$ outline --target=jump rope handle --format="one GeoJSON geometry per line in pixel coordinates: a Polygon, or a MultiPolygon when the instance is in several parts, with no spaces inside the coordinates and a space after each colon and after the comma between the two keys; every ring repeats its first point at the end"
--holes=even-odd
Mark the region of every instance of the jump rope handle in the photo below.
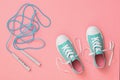
{"type": "Polygon", "coordinates": [[[40,66],[41,65],[39,61],[34,58],[26,52],[22,50],[21,51],[22,55],[23,54],[29,59],[37,65],[40,66]]]}
{"type": "Polygon", "coordinates": [[[27,71],[30,71],[31,70],[29,66],[22,60],[16,55],[13,53],[12,52],[12,56],[24,67],[27,71]]]}

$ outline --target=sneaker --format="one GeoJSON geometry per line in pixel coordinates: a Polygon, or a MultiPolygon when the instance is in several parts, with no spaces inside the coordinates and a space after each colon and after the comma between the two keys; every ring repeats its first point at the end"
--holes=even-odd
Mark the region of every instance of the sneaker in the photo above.
{"type": "Polygon", "coordinates": [[[56,45],[57,49],[61,55],[65,60],[67,63],[68,64],[69,64],[72,69],[75,73],[82,73],[83,71],[83,66],[74,48],[71,42],[68,38],[68,37],[65,36],[65,35],[62,35],[58,36],[58,37],[56,41],[56,45]]]}
{"type": "Polygon", "coordinates": [[[93,26],[92,26],[88,28],[87,31],[86,35],[88,43],[90,48],[91,54],[93,58],[94,62],[94,65],[98,68],[103,68],[104,67],[106,62],[104,53],[103,49],[104,49],[103,37],[100,31],[97,27],[93,26]]]}

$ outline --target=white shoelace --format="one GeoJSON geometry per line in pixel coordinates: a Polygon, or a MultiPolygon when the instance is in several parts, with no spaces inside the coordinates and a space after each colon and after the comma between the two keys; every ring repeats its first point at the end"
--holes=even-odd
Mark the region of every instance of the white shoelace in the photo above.
{"type": "Polygon", "coordinates": [[[60,64],[65,65],[71,62],[67,61],[69,62],[63,62],[63,60],[59,57],[56,58],[56,63],[57,69],[66,73],[71,72],[67,69],[65,69],[63,70],[60,66],[60,64]],[[59,62],[59,63],[58,64],[58,62],[59,62]]]}
{"type": "Polygon", "coordinates": [[[62,48],[62,49],[65,54],[67,58],[71,60],[72,58],[73,56],[74,58],[74,53],[70,48],[68,44],[66,45],[62,48]]]}
{"type": "Polygon", "coordinates": [[[93,51],[96,51],[92,53],[90,53],[90,55],[94,55],[96,52],[101,51],[103,51],[101,49],[102,47],[99,37],[95,37],[97,38],[92,38],[92,47],[93,51]]]}
{"type": "Polygon", "coordinates": [[[74,42],[75,40],[75,43],[76,47],[77,45],[76,49],[78,49],[78,55],[77,53],[78,57],[81,53],[81,56],[83,56],[83,52],[82,45],[80,38],[75,38],[74,42]]]}

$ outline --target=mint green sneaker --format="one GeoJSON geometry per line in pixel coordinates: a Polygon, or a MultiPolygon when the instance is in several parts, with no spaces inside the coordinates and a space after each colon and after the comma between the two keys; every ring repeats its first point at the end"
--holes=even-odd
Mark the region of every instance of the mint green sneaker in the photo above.
{"type": "Polygon", "coordinates": [[[91,55],[92,55],[94,61],[94,65],[98,68],[103,68],[105,65],[106,61],[104,53],[104,46],[103,37],[100,31],[97,27],[93,26],[92,26],[88,28],[87,31],[86,35],[89,46],[91,51],[91,55]]]}
{"type": "Polygon", "coordinates": [[[83,71],[83,66],[74,48],[72,45],[72,44],[68,38],[68,37],[65,36],[65,35],[62,35],[58,36],[58,37],[56,41],[56,45],[57,49],[64,59],[66,60],[67,64],[69,64],[72,69],[75,73],[82,73],[83,71]]]}

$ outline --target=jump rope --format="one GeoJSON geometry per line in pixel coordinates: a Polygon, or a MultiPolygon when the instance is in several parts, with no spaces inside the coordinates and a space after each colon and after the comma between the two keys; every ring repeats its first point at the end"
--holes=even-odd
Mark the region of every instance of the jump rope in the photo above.
{"type": "Polygon", "coordinates": [[[32,4],[27,3],[23,5],[22,5],[15,15],[9,19],[7,23],[7,27],[10,33],[10,36],[6,44],[6,47],[7,49],[14,58],[27,70],[30,71],[31,69],[21,58],[16,55],[16,53],[11,50],[9,46],[10,40],[12,40],[13,36],[14,38],[14,39],[12,43],[12,46],[17,50],[18,50],[29,59],[33,62],[39,66],[40,66],[40,62],[27,53],[25,50],[34,49],[34,50],[41,49],[44,47],[45,47],[45,41],[43,39],[39,38],[35,38],[36,33],[39,31],[41,26],[47,28],[51,25],[51,21],[49,17],[42,12],[37,6],[32,4]],[[18,45],[22,45],[26,44],[29,45],[31,43],[35,41],[35,40],[40,41],[42,45],[38,47],[22,47],[18,45]],[[49,23],[47,25],[43,23],[42,22],[38,16],[38,13],[41,13],[42,16],[47,19],[49,23]],[[28,8],[32,8],[33,12],[33,13],[31,17],[26,16],[25,13],[26,12],[28,8]],[[26,21],[24,20],[29,20],[27,21],[29,22],[25,23],[26,21]]]}

